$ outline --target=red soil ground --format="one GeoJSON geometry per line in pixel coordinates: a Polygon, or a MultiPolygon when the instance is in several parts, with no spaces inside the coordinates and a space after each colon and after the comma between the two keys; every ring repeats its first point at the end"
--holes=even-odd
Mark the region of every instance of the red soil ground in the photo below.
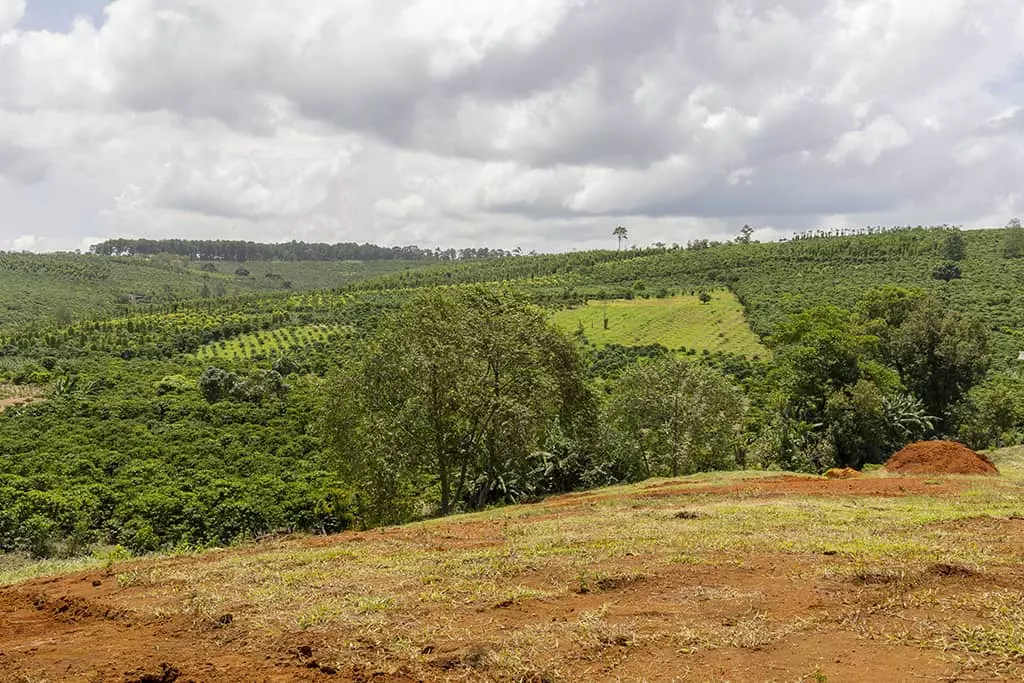
{"type": "Polygon", "coordinates": [[[946,441],[926,441],[909,445],[891,457],[884,467],[886,471],[903,474],[948,474],[971,475],[999,475],[998,469],[988,458],[958,443],[946,441]]]}
{"type": "Polygon", "coordinates": [[[0,412],[4,412],[6,409],[18,406],[31,404],[42,400],[37,397],[11,397],[13,398],[0,399],[0,412]]]}
{"type": "MultiPolygon", "coordinates": [[[[639,644],[609,643],[598,658],[565,661],[572,681],[767,681],[812,680],[819,669],[836,681],[978,680],[946,653],[871,635],[906,628],[906,615],[889,604],[891,586],[867,576],[859,583],[828,574],[845,563],[837,554],[779,553],[705,557],[702,564],[681,563],[645,570],[644,557],[618,557],[608,571],[646,570],[643,577],[590,592],[484,607],[454,607],[441,611],[424,605],[408,617],[426,624],[456,619],[479,634],[474,642],[420,642],[409,660],[381,659],[358,631],[270,634],[246,627],[244,613],[225,623],[207,623],[164,608],[187,599],[188,586],[119,586],[117,577],[101,569],[0,587],[0,682],[55,681],[158,683],[265,681],[366,681],[385,682],[497,680],[476,665],[493,641],[552,622],[572,621],[585,611],[606,610],[608,618],[628,625],[639,644]],[[674,633],[694,619],[726,629],[756,620],[760,614],[784,624],[809,619],[821,622],[818,630],[793,634],[765,646],[682,649],[671,641],[644,638],[647,634],[674,633]],[[343,654],[325,660],[332,649],[343,654]]],[[[830,480],[810,477],[780,476],[712,486],[689,482],[663,482],[628,495],[641,507],[645,498],[718,494],[748,498],[787,496],[957,496],[965,481],[907,477],[830,480]]],[[[282,541],[296,547],[338,547],[380,538],[399,543],[428,543],[442,557],[458,547],[507,546],[509,540],[500,522],[456,519],[433,528],[429,538],[404,528],[282,541]]],[[[936,564],[913,577],[913,588],[931,591],[936,599],[1011,589],[1024,584],[1024,565],[1004,564],[981,573],[936,564]]],[[[1024,557],[1024,520],[969,518],[941,527],[953,543],[970,542],[1024,557]]],[[[567,495],[538,504],[555,516],[578,514],[603,494],[567,495]]],[[[138,564],[200,564],[224,557],[216,553],[207,556],[170,558],[138,564]]],[[[257,547],[225,551],[240,561],[261,550],[257,547]]],[[[1024,671],[1009,661],[1005,670],[1009,681],[1024,671]]],[[[551,581],[541,566],[536,581],[551,581]]],[[[536,523],[545,516],[536,516],[516,523],[536,523]]]]}

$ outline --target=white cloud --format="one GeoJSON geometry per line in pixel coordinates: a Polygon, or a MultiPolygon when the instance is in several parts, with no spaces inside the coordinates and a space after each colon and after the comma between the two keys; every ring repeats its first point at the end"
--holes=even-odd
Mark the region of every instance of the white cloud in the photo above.
{"type": "Polygon", "coordinates": [[[11,241],[11,245],[15,251],[28,251],[37,245],[39,240],[36,235],[26,234],[18,237],[11,241]]]}
{"type": "Polygon", "coordinates": [[[845,164],[853,157],[868,166],[875,164],[884,153],[907,146],[912,142],[910,135],[902,125],[890,116],[884,116],[873,120],[862,130],[850,131],[841,136],[825,157],[834,164],[845,164]]]}
{"type": "Polygon", "coordinates": [[[26,4],[25,0],[0,0],[0,39],[6,33],[16,27],[25,14],[26,8],[26,4]]]}
{"type": "Polygon", "coordinates": [[[611,243],[608,226],[627,223],[638,244],[734,234],[744,222],[783,235],[839,216],[853,223],[954,222],[981,225],[1004,213],[1023,213],[1024,126],[1018,103],[1024,86],[1024,10],[1018,0],[938,0],[926,4],[881,0],[739,0],[728,2],[533,0],[516,3],[467,3],[456,0],[398,2],[309,0],[301,6],[269,0],[113,0],[101,26],[79,19],[66,34],[16,30],[25,3],[0,0],[0,200],[22,234],[39,235],[37,246],[79,247],[86,235],[118,235],[346,240],[547,249],[611,243]]]}

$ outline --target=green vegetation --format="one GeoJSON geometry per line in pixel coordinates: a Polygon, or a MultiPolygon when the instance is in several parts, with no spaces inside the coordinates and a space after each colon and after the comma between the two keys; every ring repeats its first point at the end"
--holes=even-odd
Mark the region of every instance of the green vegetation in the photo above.
{"type": "Polygon", "coordinates": [[[330,382],[333,386],[323,422],[347,478],[368,495],[360,514],[374,524],[403,521],[411,515],[402,505],[431,504],[443,516],[459,508],[480,508],[491,502],[563,490],[576,484],[583,471],[593,466],[597,403],[586,383],[582,358],[571,340],[546,323],[543,313],[511,294],[477,287],[452,293],[438,291],[419,294],[385,325],[378,339],[330,382]],[[558,452],[570,443],[575,452],[558,452]]]}
{"type": "Polygon", "coordinates": [[[200,263],[164,254],[148,258],[129,258],[68,254],[0,254],[0,332],[12,332],[27,327],[35,331],[41,326],[62,326],[74,321],[93,320],[171,310],[203,300],[222,300],[244,295],[298,292],[338,288],[359,280],[423,266],[423,261],[384,260],[363,262],[245,262],[246,276],[235,275],[241,264],[228,262],[200,263]]]}
{"type": "Polygon", "coordinates": [[[629,441],[635,452],[633,459],[641,461],[645,477],[664,475],[676,477],[683,473],[730,469],[736,467],[742,421],[746,408],[742,392],[722,373],[714,368],[687,362],[671,355],[652,360],[642,360],[628,368],[623,374],[608,406],[609,419],[629,441]]]}
{"type": "Polygon", "coordinates": [[[199,361],[230,360],[274,359],[286,355],[298,353],[306,355],[312,347],[325,347],[333,342],[337,336],[345,334],[348,328],[337,325],[325,325],[321,324],[298,327],[286,327],[240,335],[208,344],[199,348],[194,355],[199,361]]]}
{"type": "Polygon", "coordinates": [[[581,331],[587,340],[597,345],[644,346],[657,343],[669,349],[723,352],[756,358],[770,355],[744,319],[743,310],[734,296],[726,290],[711,292],[709,301],[704,304],[698,296],[676,296],[664,298],[621,300],[590,300],[585,305],[560,311],[552,315],[552,322],[567,332],[581,331]]]}
{"type": "Polygon", "coordinates": [[[196,261],[184,256],[2,255],[0,281],[10,282],[0,345],[0,381],[5,396],[27,398],[0,414],[0,551],[68,558],[111,543],[139,552],[220,545],[277,531],[328,532],[358,525],[399,522],[673,473],[738,467],[819,472],[831,467],[877,464],[908,441],[937,436],[958,438],[979,449],[1024,443],[1024,365],[1016,360],[1024,345],[1024,262],[1003,249],[1014,229],[966,232],[944,227],[903,229],[853,236],[805,236],[780,244],[738,243],[532,256],[451,260],[434,253],[414,261],[196,261]],[[943,264],[955,264],[962,277],[946,281],[932,276],[943,264]]]}
{"type": "Polygon", "coordinates": [[[91,246],[90,253],[110,256],[146,256],[171,255],[198,261],[225,262],[273,261],[278,262],[369,261],[394,260],[410,261],[417,260],[445,260],[487,258],[498,258],[512,255],[512,253],[499,249],[478,248],[425,250],[415,246],[385,247],[369,244],[343,243],[333,244],[292,241],[287,243],[271,244],[232,240],[130,239],[114,239],[91,246]]]}

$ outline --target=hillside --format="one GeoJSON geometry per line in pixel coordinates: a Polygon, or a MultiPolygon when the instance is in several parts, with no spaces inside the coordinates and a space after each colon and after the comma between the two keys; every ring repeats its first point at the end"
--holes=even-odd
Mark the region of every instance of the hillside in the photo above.
{"type": "Polygon", "coordinates": [[[76,557],[116,545],[134,554],[220,546],[278,531],[331,533],[362,525],[401,523],[451,510],[469,511],[566,492],[675,474],[749,467],[818,473],[834,466],[877,464],[911,440],[943,435],[980,449],[1024,441],[1024,399],[1015,360],[1024,327],[1024,259],[1003,258],[1000,230],[959,233],[942,227],[788,242],[476,259],[441,263],[296,261],[231,263],[111,256],[17,256],[0,274],[44,299],[27,324],[16,325],[0,338],[1,398],[31,396],[29,404],[12,405],[0,415],[0,552],[38,557],[76,557]],[[434,406],[455,412],[433,424],[421,421],[429,397],[418,382],[441,367],[457,367],[443,390],[458,400],[434,406]],[[160,278],[179,283],[182,299],[152,304],[108,304],[111,292],[162,286],[160,278]],[[48,311],[76,301],[98,306],[82,319],[56,322],[48,311]],[[938,265],[957,263],[962,277],[947,282],[932,277],[938,265]],[[430,441],[450,449],[437,458],[423,446],[430,441]],[[209,298],[187,293],[195,286],[211,288],[209,298]],[[349,434],[332,432],[335,425],[354,425],[349,434]],[[218,297],[215,283],[236,288],[218,297]],[[711,291],[707,305],[692,295],[711,291]],[[665,351],[684,349],[683,362],[665,351]],[[429,439],[437,425],[449,430],[429,439]]]}
{"type": "Polygon", "coordinates": [[[1004,258],[1005,229],[953,231],[947,229],[909,228],[854,236],[814,237],[779,243],[729,244],[697,248],[591,252],[436,266],[386,276],[355,285],[361,288],[405,288],[469,282],[514,281],[544,300],[557,301],[616,298],[636,293],[639,284],[647,294],[670,290],[728,287],[739,297],[755,334],[767,335],[782,318],[822,303],[852,308],[866,291],[885,285],[919,288],[932,294],[953,309],[971,312],[983,318],[994,335],[1002,364],[1017,358],[1024,345],[1024,258],[1004,258]],[[963,277],[946,282],[933,277],[936,268],[950,261],[959,265],[963,277]],[[962,252],[950,259],[948,243],[952,234],[962,241],[962,252]]]}
{"type": "Polygon", "coordinates": [[[10,308],[0,350],[0,579],[19,582],[52,571],[85,571],[0,590],[0,681],[79,676],[133,681],[269,679],[487,680],[750,679],[774,666],[780,679],[857,679],[1018,676],[1022,665],[1017,489],[1024,481],[1016,449],[997,454],[1003,478],[865,476],[834,482],[814,476],[835,467],[869,471],[911,441],[957,439],[978,450],[1024,443],[1024,385],[1015,359],[1024,329],[1024,260],[1003,253],[1003,231],[963,233],[943,227],[788,242],[458,260],[352,264],[340,261],[200,262],[181,257],[5,256],[0,273],[38,309],[10,308]],[[117,298],[143,288],[134,304],[117,298]]]}
{"type": "MultiPolygon", "coordinates": [[[[0,588],[0,680],[269,680],[482,681],[761,680],[1012,680],[1024,675],[1019,496],[1024,470],[997,456],[1006,476],[1000,480],[871,476],[846,482],[783,474],[733,473],[664,480],[549,499],[545,502],[389,529],[320,538],[277,538],[228,550],[138,561],[94,560],[65,575],[0,588]]],[[[24,577],[26,569],[0,567],[0,580],[24,577]]]]}
{"type": "Polygon", "coordinates": [[[395,260],[315,262],[261,262],[257,261],[202,263],[180,258],[155,257],[151,259],[67,254],[0,254],[0,333],[28,323],[50,325],[79,319],[121,315],[204,299],[223,299],[243,294],[317,290],[341,287],[356,281],[423,266],[425,262],[395,260]]]}

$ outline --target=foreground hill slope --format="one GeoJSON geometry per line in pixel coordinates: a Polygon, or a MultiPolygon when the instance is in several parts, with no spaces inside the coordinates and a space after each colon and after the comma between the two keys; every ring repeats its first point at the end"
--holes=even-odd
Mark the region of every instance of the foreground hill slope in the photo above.
{"type": "Polygon", "coordinates": [[[0,681],[31,680],[217,681],[366,680],[387,681],[444,680],[801,680],[1018,679],[1024,672],[1024,551],[1019,489],[1024,477],[1019,454],[995,459],[1005,475],[998,479],[871,476],[845,481],[781,474],[706,475],[558,497],[539,503],[397,528],[322,538],[282,538],[228,551],[99,566],[80,573],[19,583],[0,589],[0,681]]]}

